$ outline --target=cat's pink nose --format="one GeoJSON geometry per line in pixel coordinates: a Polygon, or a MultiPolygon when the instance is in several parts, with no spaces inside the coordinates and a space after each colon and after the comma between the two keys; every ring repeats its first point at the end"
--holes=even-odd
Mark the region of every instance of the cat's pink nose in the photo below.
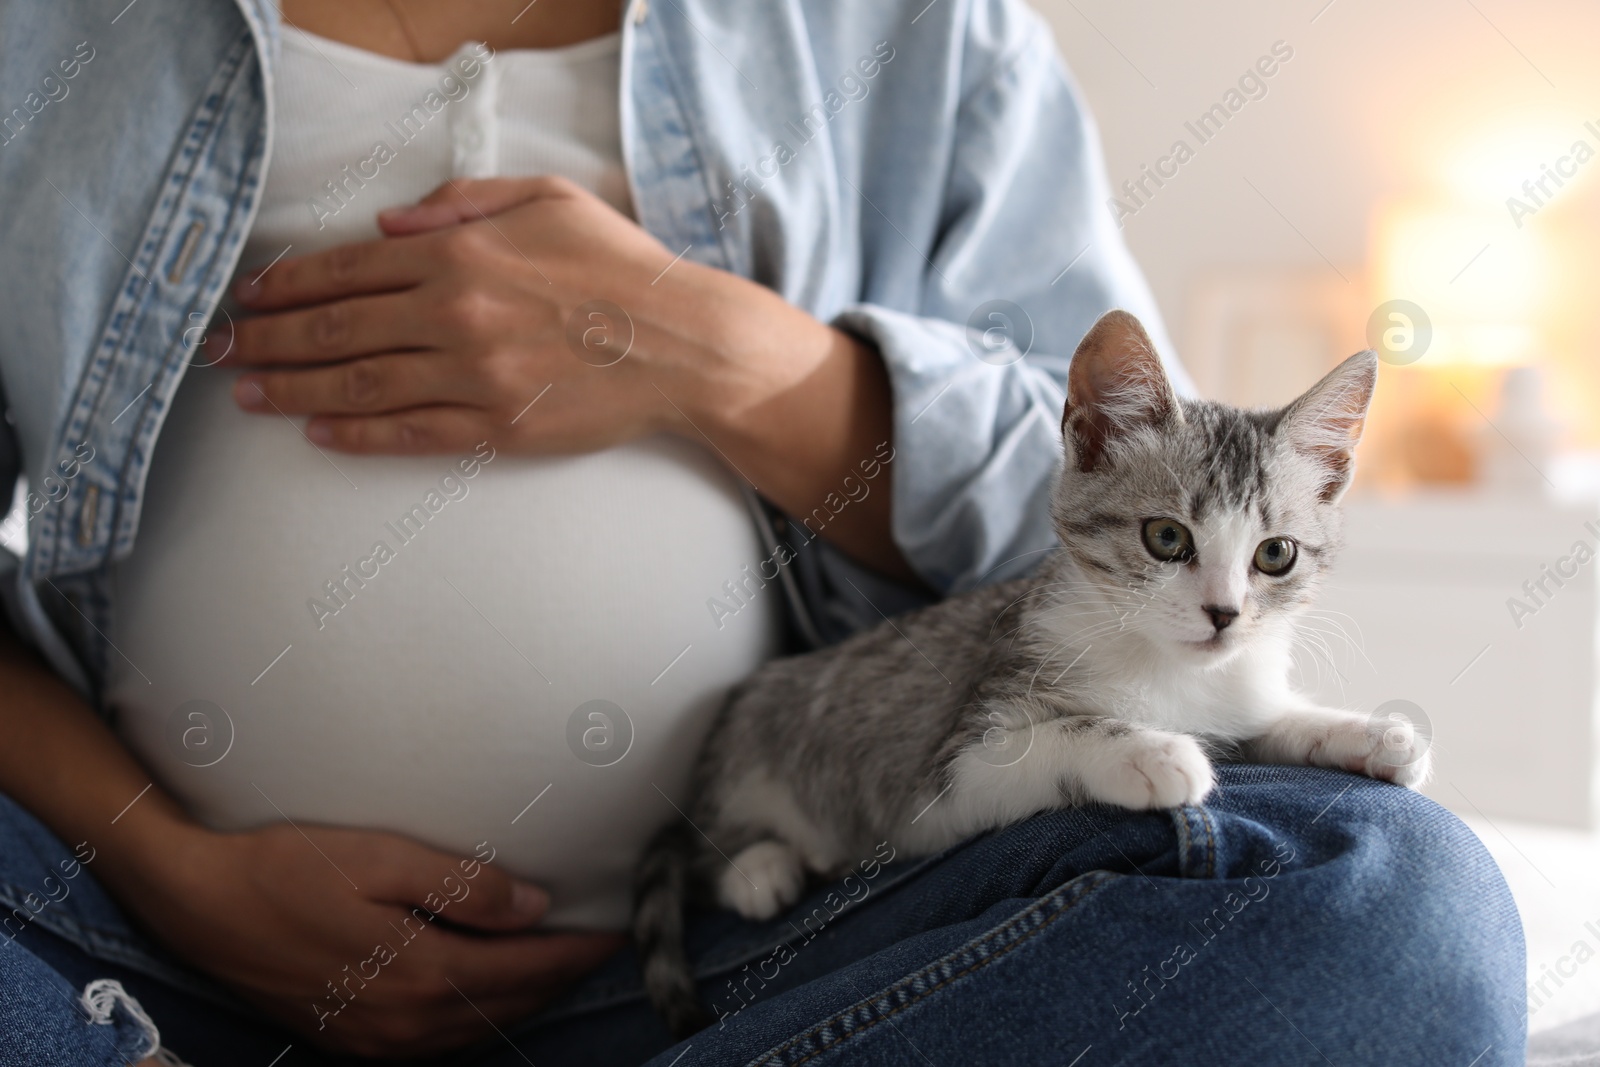
{"type": "Polygon", "coordinates": [[[1216,631],[1220,632],[1228,627],[1241,614],[1238,609],[1216,605],[1207,605],[1201,609],[1209,616],[1216,631]]]}

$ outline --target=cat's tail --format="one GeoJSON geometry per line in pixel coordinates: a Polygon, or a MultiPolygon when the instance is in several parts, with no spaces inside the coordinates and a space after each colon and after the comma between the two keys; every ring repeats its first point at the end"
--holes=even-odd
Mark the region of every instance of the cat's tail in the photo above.
{"type": "Polygon", "coordinates": [[[647,996],[676,1039],[682,1039],[707,1026],[712,1020],[697,997],[692,969],[689,963],[684,942],[684,920],[690,869],[697,843],[688,821],[680,820],[663,828],[648,844],[635,872],[633,932],[647,996]]]}

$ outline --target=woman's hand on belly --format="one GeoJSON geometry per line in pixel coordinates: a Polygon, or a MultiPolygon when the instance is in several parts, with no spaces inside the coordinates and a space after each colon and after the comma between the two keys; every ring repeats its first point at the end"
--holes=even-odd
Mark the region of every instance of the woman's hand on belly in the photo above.
{"type": "MultiPolygon", "coordinates": [[[[713,425],[724,408],[745,405],[779,383],[755,381],[760,363],[733,352],[718,334],[742,303],[726,283],[766,290],[681,259],[632,221],[586,190],[558,177],[451,182],[418,205],[379,216],[390,236],[283,261],[235,287],[239,302],[257,315],[236,322],[227,361],[257,368],[238,382],[235,397],[250,410],[309,416],[308,436],[339,449],[367,452],[459,451],[484,440],[512,453],[587,452],[655,432],[687,428],[686,419],[713,425]]],[[[804,364],[761,369],[802,380],[810,369],[804,364]]],[[[827,335],[827,328],[800,314],[813,329],[827,335]]]]}
{"type": "Polygon", "coordinates": [[[277,824],[254,831],[229,834],[201,832],[169,868],[178,882],[148,896],[139,910],[165,942],[230,985],[266,1012],[327,1048],[367,1055],[414,1055],[460,1047],[490,1034],[485,1017],[501,1024],[527,1015],[622,946],[621,934],[530,933],[547,908],[548,897],[491,866],[492,852],[461,859],[386,833],[277,824]]]}
{"type": "MultiPolygon", "coordinates": [[[[810,317],[755,282],[693,262],[688,249],[667,249],[641,227],[590,193],[561,178],[451,181],[415,206],[379,216],[387,237],[283,261],[239,282],[234,295],[254,316],[233,323],[231,338],[212,338],[228,350],[224,362],[252,369],[235,387],[239,404],[260,413],[309,416],[306,433],[316,443],[351,452],[416,454],[467,450],[484,441],[513,454],[587,453],[663,430],[712,447],[733,469],[789,514],[804,515],[843,491],[844,480],[891,454],[892,420],[887,374],[874,348],[810,317]]],[[[889,532],[889,485],[840,513],[824,535],[879,570],[912,577],[889,532]]]]}

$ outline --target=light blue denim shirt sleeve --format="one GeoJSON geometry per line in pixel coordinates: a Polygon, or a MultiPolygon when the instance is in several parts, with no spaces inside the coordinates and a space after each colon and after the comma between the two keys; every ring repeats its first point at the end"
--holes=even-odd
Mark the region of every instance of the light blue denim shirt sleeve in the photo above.
{"type": "MultiPolygon", "coordinates": [[[[960,100],[951,107],[949,170],[938,182],[918,169],[919,155],[900,144],[858,146],[870,168],[855,178],[872,214],[896,215],[894,230],[875,250],[893,284],[866,287],[870,298],[839,311],[833,323],[875,343],[889,371],[894,397],[893,534],[906,559],[932,589],[944,595],[1026,574],[1057,541],[1048,514],[1049,488],[1060,460],[1060,428],[1069,356],[1094,319],[1112,307],[1126,308],[1143,318],[1180,391],[1192,393],[1191,381],[1175,358],[1151,294],[1113,222],[1097,130],[1040,17],[1022,5],[1000,1],[973,4],[951,38],[962,42],[960,100]],[[920,234],[910,224],[916,197],[937,198],[933,224],[920,234]]],[[[815,611],[854,630],[916,599],[819,544],[821,581],[809,581],[815,611]]],[[[883,123],[890,130],[914,128],[926,115],[902,114],[883,123]]]]}
{"type": "Polygon", "coordinates": [[[1032,15],[975,20],[969,47],[992,65],[958,108],[954,166],[944,189],[946,224],[928,265],[929,281],[918,319],[869,306],[848,313],[843,320],[876,341],[894,380],[897,451],[894,535],[923,578],[945,593],[1015,576],[1037,562],[1038,550],[1055,542],[1047,513],[1048,487],[1059,461],[1064,385],[1070,355],[1094,319],[1111,307],[1125,307],[1145,320],[1159,349],[1186,390],[1187,378],[1175,364],[1151,295],[1112,221],[1099,143],[1092,120],[1062,67],[1050,39],[1032,15]],[[1011,325],[1011,346],[997,353],[986,343],[1005,338],[991,311],[973,325],[990,333],[980,340],[966,325],[974,311],[993,298],[1018,304],[1027,318],[1011,325]]]}

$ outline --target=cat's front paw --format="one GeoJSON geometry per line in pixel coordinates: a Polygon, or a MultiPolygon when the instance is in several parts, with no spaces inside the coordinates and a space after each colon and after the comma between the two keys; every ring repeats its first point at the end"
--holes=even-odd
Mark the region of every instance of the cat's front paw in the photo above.
{"type": "Polygon", "coordinates": [[[1084,788],[1092,799],[1135,810],[1168,808],[1200,803],[1215,785],[1215,777],[1211,763],[1197,741],[1191,737],[1139,729],[1113,750],[1115,755],[1088,769],[1083,778],[1084,788]]]}
{"type": "Polygon", "coordinates": [[[1411,788],[1418,788],[1430,778],[1432,762],[1430,739],[1405,718],[1379,718],[1363,719],[1353,718],[1334,730],[1326,743],[1326,751],[1332,765],[1411,788]]]}
{"type": "Polygon", "coordinates": [[[1246,753],[1265,762],[1297,764],[1336,768],[1409,787],[1418,788],[1430,777],[1432,765],[1431,736],[1425,723],[1420,727],[1403,713],[1379,711],[1368,717],[1344,710],[1303,707],[1286,713],[1246,747],[1246,753]]]}
{"type": "Polygon", "coordinates": [[[805,883],[805,873],[798,853],[785,842],[763,841],[745,848],[732,861],[732,867],[721,875],[718,885],[720,903],[748,919],[763,920],[771,918],[798,899],[805,883]]]}

